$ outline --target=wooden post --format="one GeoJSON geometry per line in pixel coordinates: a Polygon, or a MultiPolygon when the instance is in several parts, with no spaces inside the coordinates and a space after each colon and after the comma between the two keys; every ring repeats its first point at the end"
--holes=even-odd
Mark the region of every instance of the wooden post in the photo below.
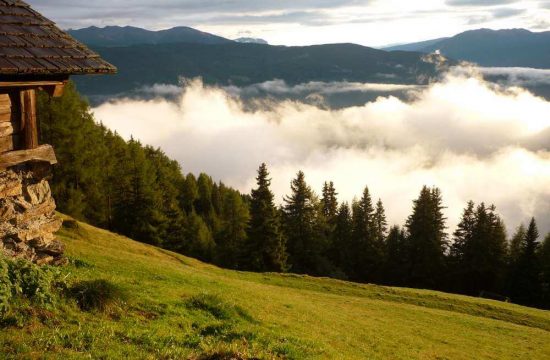
{"type": "Polygon", "coordinates": [[[21,129],[23,133],[23,137],[25,142],[25,149],[34,149],[38,147],[38,130],[36,114],[36,94],[34,89],[29,89],[20,91],[21,119],[21,129]]]}

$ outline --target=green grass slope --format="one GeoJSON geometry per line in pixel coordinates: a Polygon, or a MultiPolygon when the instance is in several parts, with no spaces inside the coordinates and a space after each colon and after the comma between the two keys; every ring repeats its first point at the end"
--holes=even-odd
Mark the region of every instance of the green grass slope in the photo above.
{"type": "Polygon", "coordinates": [[[66,244],[71,263],[66,269],[70,283],[84,284],[88,281],[104,280],[116,287],[114,301],[87,311],[81,310],[75,300],[65,299],[53,310],[37,312],[23,327],[6,327],[0,331],[0,358],[184,359],[296,358],[351,359],[550,359],[550,313],[509,304],[435,292],[357,284],[334,280],[292,275],[246,273],[219,269],[192,259],[139,243],[81,223],[77,229],[64,228],[59,235],[66,244]]]}

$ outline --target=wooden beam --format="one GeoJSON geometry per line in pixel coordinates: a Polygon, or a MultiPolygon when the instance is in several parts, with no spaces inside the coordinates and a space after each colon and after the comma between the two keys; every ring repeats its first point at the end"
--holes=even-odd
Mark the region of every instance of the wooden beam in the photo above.
{"type": "Polygon", "coordinates": [[[49,86],[54,86],[63,85],[65,81],[16,81],[12,82],[0,81],[0,88],[12,88],[16,87],[25,88],[35,88],[49,86]]]}
{"type": "Polygon", "coordinates": [[[33,149],[13,151],[1,154],[0,155],[0,169],[5,169],[28,162],[33,161],[42,162],[46,162],[52,165],[58,163],[52,146],[50,145],[42,145],[38,147],[33,149]]]}
{"type": "Polygon", "coordinates": [[[25,141],[23,146],[27,149],[33,149],[38,147],[38,129],[36,113],[36,93],[34,89],[20,91],[21,119],[21,128],[25,141]]]}
{"type": "Polygon", "coordinates": [[[60,97],[63,95],[65,84],[66,86],[67,81],[65,81],[61,84],[49,86],[46,86],[42,87],[44,91],[46,91],[49,95],[50,96],[55,98],[56,97],[60,97]]]}

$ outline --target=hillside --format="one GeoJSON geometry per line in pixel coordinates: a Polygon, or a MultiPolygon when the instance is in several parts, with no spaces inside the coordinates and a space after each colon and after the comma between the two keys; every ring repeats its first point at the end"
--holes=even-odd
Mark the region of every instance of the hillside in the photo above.
{"type": "Polygon", "coordinates": [[[147,45],[138,45],[123,47],[97,47],[93,48],[106,60],[118,67],[119,72],[116,76],[100,77],[83,77],[76,79],[79,90],[86,95],[108,95],[131,91],[141,87],[160,83],[169,84],[177,84],[180,77],[190,78],[202,77],[207,84],[229,85],[248,85],[278,79],[294,84],[312,81],[345,81],[409,84],[426,83],[429,78],[437,75],[436,65],[423,60],[424,54],[409,52],[389,52],[352,44],[334,44],[298,47],[273,46],[258,44],[233,43],[213,45],[182,43],[147,45]]]}
{"type": "Polygon", "coordinates": [[[390,51],[416,51],[428,53],[438,50],[444,55],[453,59],[470,61],[483,66],[498,67],[517,67],[550,68],[550,32],[533,32],[523,29],[512,29],[500,30],[480,29],[462,33],[450,38],[431,40],[423,42],[390,47],[384,49],[390,51]]]}
{"type": "Polygon", "coordinates": [[[152,31],[140,28],[128,26],[123,27],[117,26],[109,26],[102,28],[93,26],[91,27],[75,30],[69,30],[68,33],[78,40],[90,46],[101,46],[106,47],[129,46],[139,44],[157,44],[181,42],[188,43],[216,44],[231,43],[228,39],[188,27],[175,27],[170,29],[157,31],[152,31]]]}
{"type": "Polygon", "coordinates": [[[0,336],[0,353],[9,358],[113,358],[158,359],[190,358],[199,359],[281,358],[410,359],[469,359],[474,358],[515,359],[520,358],[541,359],[550,358],[550,313],[509,304],[436,292],[363,285],[334,280],[289,275],[248,273],[224,270],[86,225],[68,221],[58,236],[66,243],[70,264],[66,270],[70,284],[103,279],[118,289],[121,295],[105,310],[83,311],[68,300],[49,310],[28,309],[25,313],[33,320],[22,327],[4,327],[0,336]]]}

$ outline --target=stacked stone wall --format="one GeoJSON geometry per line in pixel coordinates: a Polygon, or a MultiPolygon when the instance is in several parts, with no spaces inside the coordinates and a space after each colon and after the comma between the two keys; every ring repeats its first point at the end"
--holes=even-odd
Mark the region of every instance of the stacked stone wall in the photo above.
{"type": "Polygon", "coordinates": [[[24,258],[41,265],[46,264],[58,265],[64,262],[64,245],[56,239],[54,233],[58,231],[62,224],[62,220],[56,216],[55,209],[56,207],[48,181],[49,175],[49,165],[43,167],[27,165],[23,165],[6,171],[0,171],[0,252],[10,257],[24,258]]]}

